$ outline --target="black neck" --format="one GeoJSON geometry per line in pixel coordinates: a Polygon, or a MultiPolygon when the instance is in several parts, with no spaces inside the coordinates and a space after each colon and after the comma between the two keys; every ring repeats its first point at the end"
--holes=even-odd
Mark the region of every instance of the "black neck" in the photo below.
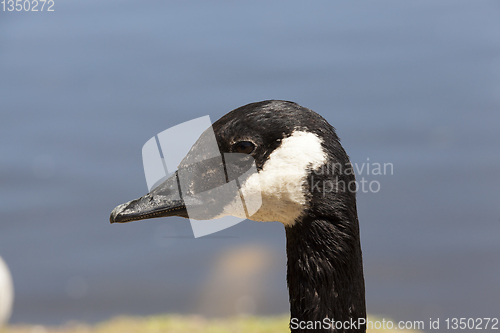
{"type": "MultiPolygon", "coordinates": [[[[291,319],[304,322],[311,321],[322,321],[327,318],[337,321],[352,321],[357,322],[359,318],[366,318],[364,281],[358,223],[356,215],[351,215],[351,220],[338,218],[328,219],[309,216],[290,227],[286,227],[287,245],[287,279],[290,299],[291,319]]],[[[344,332],[343,329],[334,330],[314,329],[294,329],[291,321],[292,332],[344,332]]],[[[345,332],[365,332],[365,326],[348,329],[345,332]]]]}

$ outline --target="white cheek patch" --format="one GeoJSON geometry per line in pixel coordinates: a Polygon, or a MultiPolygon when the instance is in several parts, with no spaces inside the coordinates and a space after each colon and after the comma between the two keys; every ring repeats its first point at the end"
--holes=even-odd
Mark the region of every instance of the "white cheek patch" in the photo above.
{"type": "Polygon", "coordinates": [[[316,170],[326,163],[327,156],[322,147],[322,139],[313,133],[301,131],[294,131],[290,137],[283,139],[280,147],[273,151],[259,173],[253,175],[242,184],[240,190],[244,198],[250,198],[259,194],[262,196],[262,205],[255,214],[251,214],[250,219],[257,221],[277,221],[289,226],[293,225],[307,207],[307,200],[309,193],[304,192],[307,177],[311,170],[316,170]]]}

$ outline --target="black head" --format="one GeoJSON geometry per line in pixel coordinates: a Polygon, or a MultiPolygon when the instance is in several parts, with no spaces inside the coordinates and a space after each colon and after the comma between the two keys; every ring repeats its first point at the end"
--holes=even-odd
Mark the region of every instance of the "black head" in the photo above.
{"type": "Polygon", "coordinates": [[[355,179],[352,172],[345,172],[351,168],[347,155],[341,146],[333,127],[320,115],[293,102],[270,100],[246,105],[229,112],[213,124],[212,128],[204,132],[180,164],[175,174],[145,196],[117,207],[113,211],[110,218],[111,222],[126,222],[156,217],[177,216],[206,220],[228,215],[248,218],[258,221],[278,221],[291,226],[305,214],[329,215],[334,214],[345,205],[344,201],[354,200],[355,194],[336,185],[341,181],[346,184],[355,179]],[[243,216],[232,207],[233,198],[239,194],[246,198],[261,197],[261,206],[243,216]],[[235,179],[239,179],[239,192],[220,191],[221,186],[235,179]],[[216,156],[208,152],[207,144],[214,135],[219,152],[216,156]],[[195,195],[203,192],[211,194],[201,198],[195,195]],[[179,178],[190,179],[183,183],[179,178]],[[188,214],[186,206],[191,207],[188,214]]]}

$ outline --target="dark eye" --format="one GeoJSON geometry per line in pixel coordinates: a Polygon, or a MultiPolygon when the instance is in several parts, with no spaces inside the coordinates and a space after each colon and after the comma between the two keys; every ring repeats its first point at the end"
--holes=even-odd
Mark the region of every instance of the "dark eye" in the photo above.
{"type": "Polygon", "coordinates": [[[252,153],[255,148],[255,145],[251,142],[245,141],[241,141],[243,142],[239,142],[234,145],[234,151],[238,153],[247,154],[248,154],[252,153]]]}

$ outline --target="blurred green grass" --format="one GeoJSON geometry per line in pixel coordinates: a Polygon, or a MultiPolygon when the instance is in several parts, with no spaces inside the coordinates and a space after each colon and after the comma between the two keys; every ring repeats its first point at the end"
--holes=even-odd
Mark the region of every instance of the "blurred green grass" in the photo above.
{"type": "MultiPolygon", "coordinates": [[[[207,319],[203,317],[195,316],[165,315],[157,315],[159,316],[141,317],[117,317],[107,321],[94,325],[78,323],[69,323],[63,326],[57,327],[50,327],[38,325],[11,325],[1,329],[0,327],[0,333],[199,333],[203,332],[210,333],[283,333],[290,332],[288,327],[289,321],[289,315],[276,316],[270,317],[238,317],[223,319],[207,319]]],[[[367,332],[392,332],[395,330],[384,330],[368,329],[367,332]]],[[[397,330],[398,332],[413,333],[420,332],[415,330],[397,330]]],[[[373,321],[382,319],[370,315],[368,319],[373,321]]]]}

